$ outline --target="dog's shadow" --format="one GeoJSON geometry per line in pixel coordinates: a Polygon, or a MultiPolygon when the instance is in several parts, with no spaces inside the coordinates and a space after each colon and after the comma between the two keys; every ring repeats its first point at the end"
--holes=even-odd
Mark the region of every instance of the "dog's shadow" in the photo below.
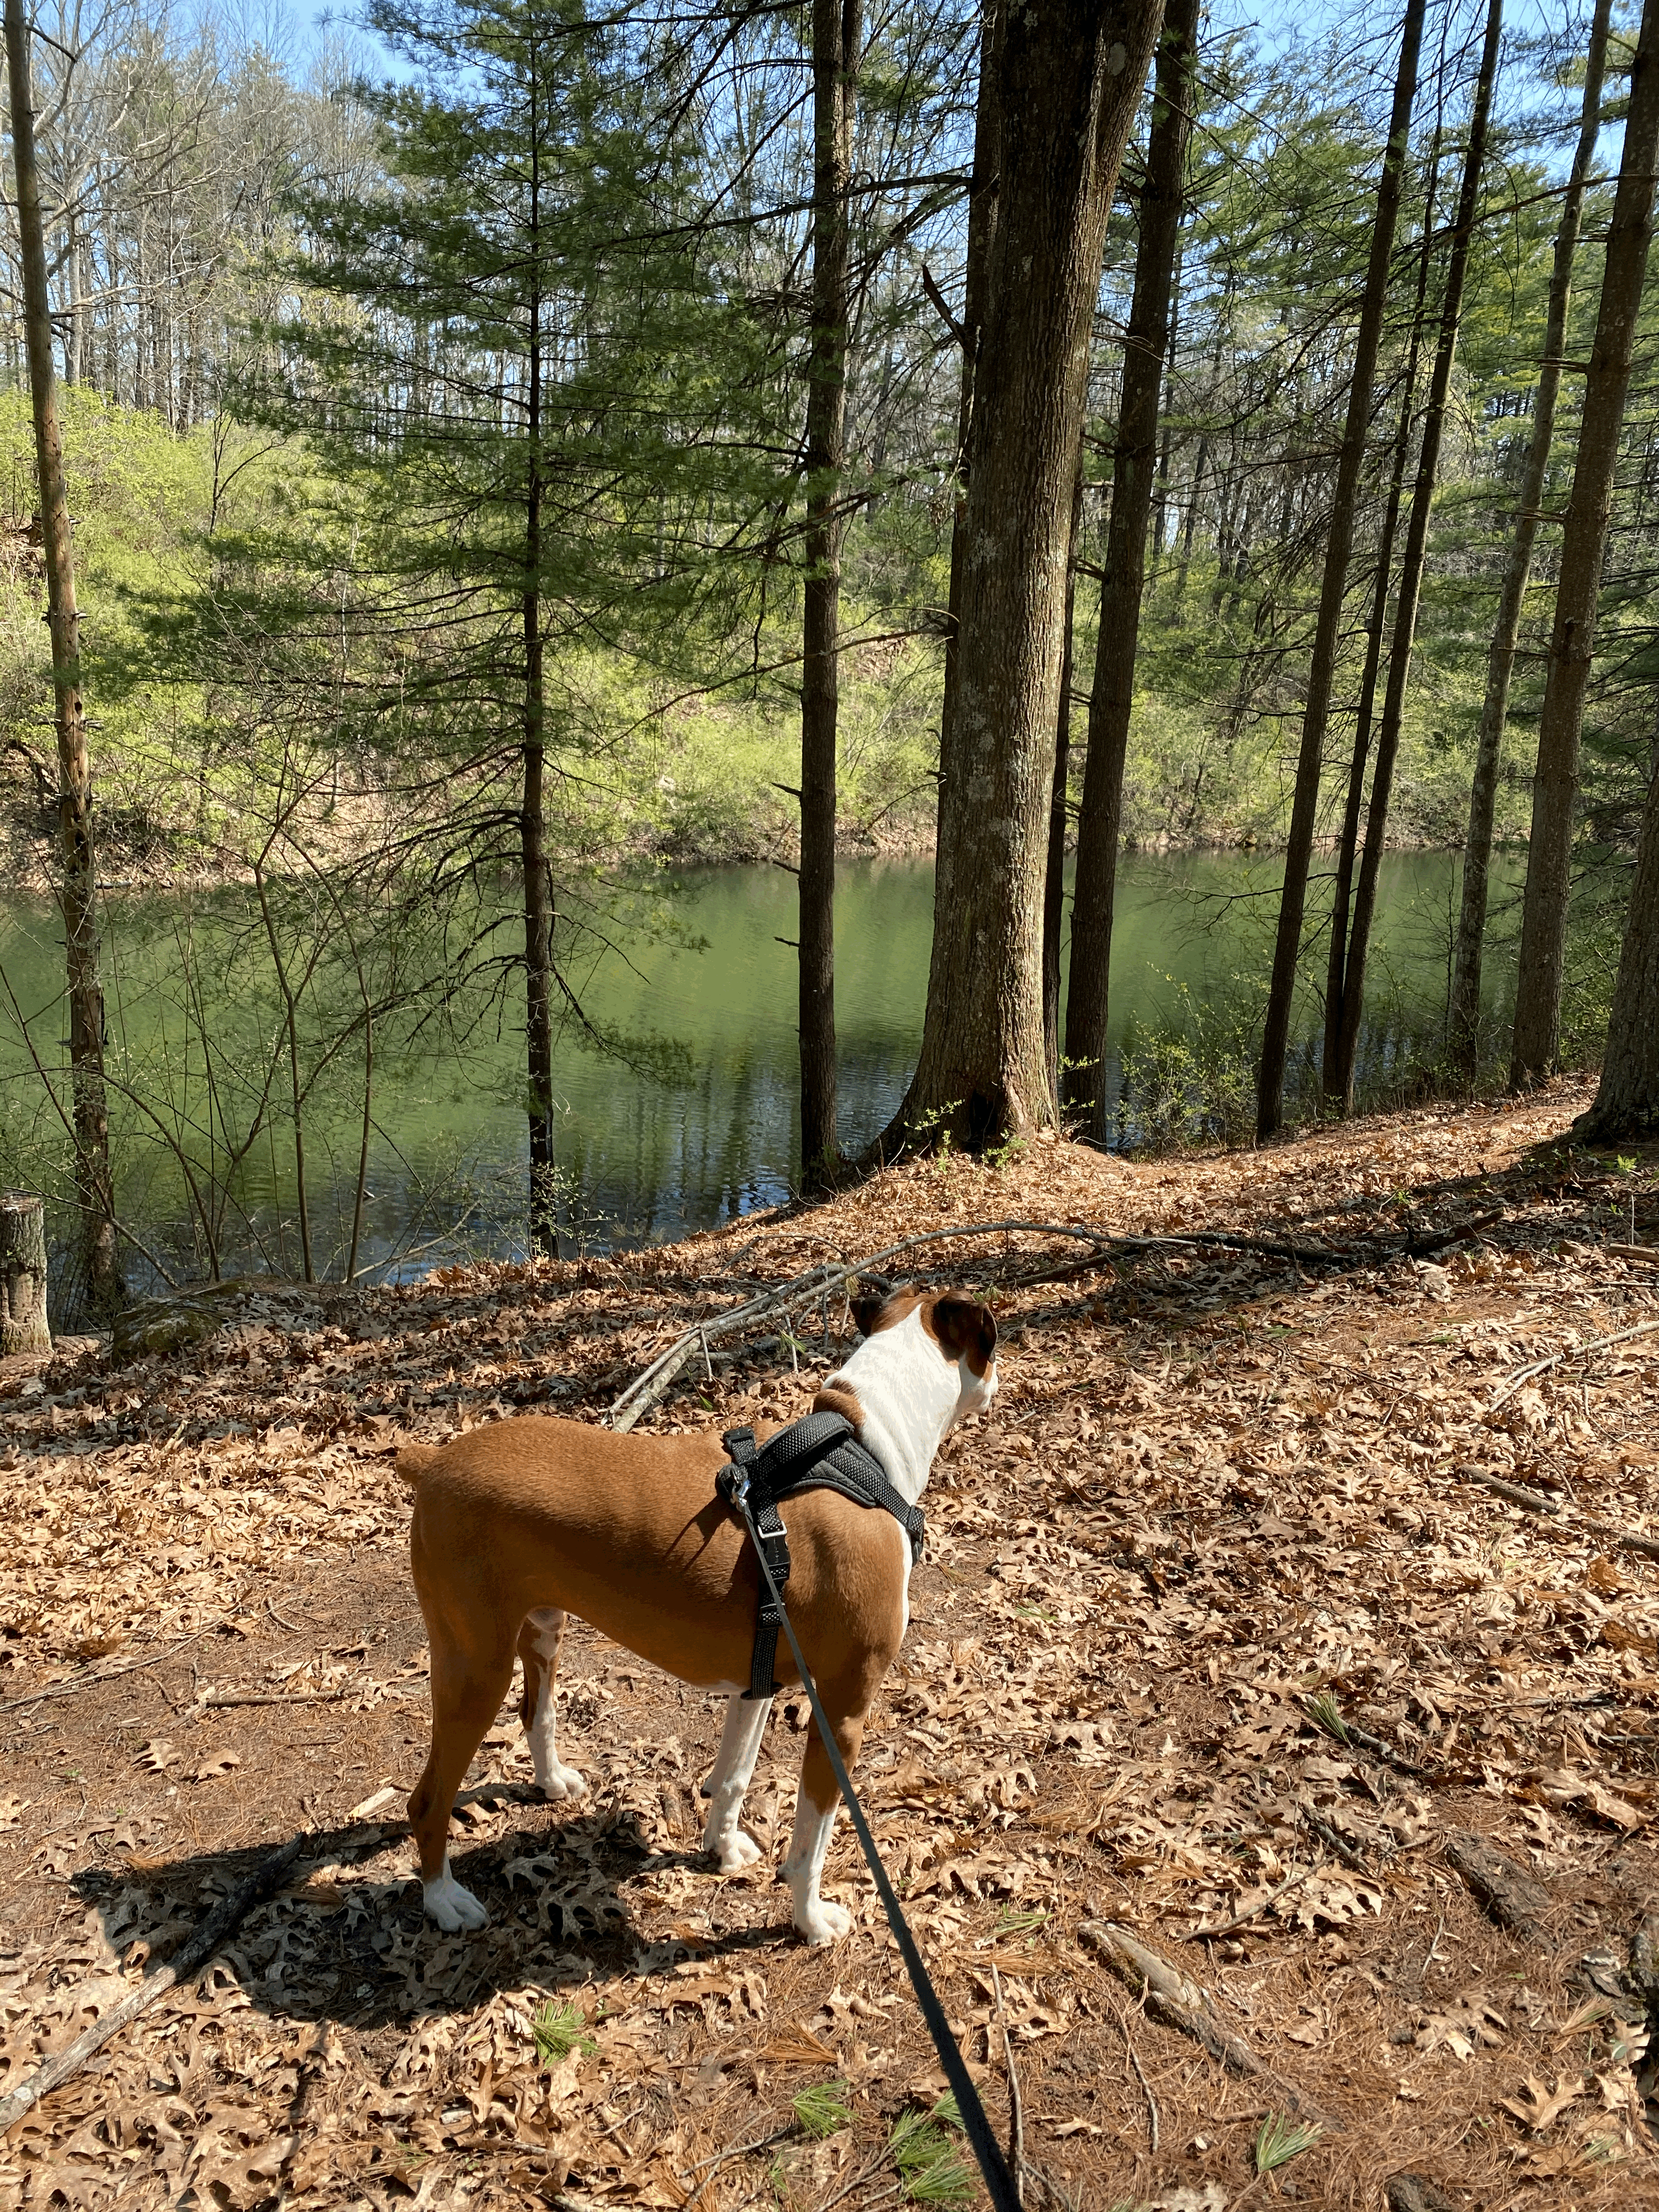
{"type": "MultiPolygon", "coordinates": [[[[683,1869],[719,1878],[700,1850],[658,1847],[643,1834],[635,1814],[600,1807],[556,1826],[518,1826],[469,1847],[454,1838],[451,1869],[491,1914],[483,1929],[447,1935],[426,1917],[406,1827],[350,1824],[309,1832],[276,1894],[252,1910],[194,1978],[215,2010],[246,2003],[265,2015],[295,2023],[333,2021],[361,2032],[411,2028],[437,2015],[473,2013],[501,1990],[545,1994],[605,1980],[661,1973],[677,1960],[736,1955],[789,1940],[787,1912],[773,1924],[706,1934],[650,1935],[631,1917],[622,1887],[643,1874],[683,1869]]],[[[245,1849],[134,1865],[88,1867],[70,1876],[71,1887],[96,1913],[117,1958],[150,1971],[181,1951],[216,1905],[255,1870],[265,1851],[245,1849]]],[[[463,1792],[459,1800],[541,1807],[533,1790],[511,1784],[463,1792]]]]}

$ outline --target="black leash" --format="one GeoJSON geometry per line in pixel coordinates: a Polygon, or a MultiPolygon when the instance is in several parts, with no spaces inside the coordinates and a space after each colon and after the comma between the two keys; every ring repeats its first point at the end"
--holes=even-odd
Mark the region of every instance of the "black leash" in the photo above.
{"type": "Polygon", "coordinates": [[[995,2212],[1023,2212],[1018,2190],[1006,2164],[873,1840],[771,1569],[750,1507],[747,1481],[739,1468],[738,1481],[724,1492],[740,1515],[755,1548],[770,1605],[787,1638],[829,1759],[908,1971],[921,2013],[934,2043],[995,2212]]]}

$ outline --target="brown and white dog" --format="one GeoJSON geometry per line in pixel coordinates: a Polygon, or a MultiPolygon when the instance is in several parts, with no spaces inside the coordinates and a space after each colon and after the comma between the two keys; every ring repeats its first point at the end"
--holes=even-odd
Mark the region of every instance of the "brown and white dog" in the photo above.
{"type": "MultiPolygon", "coordinates": [[[[772,1702],[745,1700],[759,1600],[759,1566],[740,1522],[714,1489],[726,1455],[718,1435],[636,1436],[554,1418],[520,1417],[471,1431],[441,1448],[410,1445],[398,1455],[398,1474],[414,1489],[411,1568],[429,1639],[433,1731],[428,1760],[409,1802],[428,1912],[446,1931],[482,1927],[486,1910],[451,1874],[447,1842],[454,1796],[508,1687],[515,1650],[524,1668],[520,1710],[540,1790],[554,1801],[580,1796],[585,1783],[557,1754],[552,1688],[568,1612],[685,1682],[729,1694],[702,1846],[730,1873],[757,1862],[760,1848],[738,1824],[772,1702]]],[[[854,1306],[864,1340],[816,1395],[813,1409],[842,1413],[908,1504],[919,1500],[941,1439],[963,1418],[988,1407],[997,1387],[995,1322],[988,1309],[957,1295],[907,1292],[854,1306]]],[[[845,1761],[855,1760],[869,1709],[907,1627],[910,1543],[892,1515],[826,1490],[806,1490],[781,1504],[793,1562],[786,1602],[845,1761]]],[[[840,1793],[814,1722],[807,1735],[785,1876],[792,1886],[795,1926],[814,1944],[846,1934],[850,1917],[818,1891],[840,1793]]],[[[799,1680],[785,1638],[775,1662],[781,1686],[799,1680]]]]}

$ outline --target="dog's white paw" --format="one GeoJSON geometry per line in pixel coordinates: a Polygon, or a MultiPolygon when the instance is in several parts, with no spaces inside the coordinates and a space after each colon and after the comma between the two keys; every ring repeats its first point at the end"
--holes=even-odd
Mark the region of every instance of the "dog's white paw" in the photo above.
{"type": "Polygon", "coordinates": [[[808,1943],[817,1946],[826,1945],[843,1938],[850,1932],[853,1923],[850,1913],[830,1899],[818,1898],[796,1911],[796,1926],[808,1943]]]}
{"type": "Polygon", "coordinates": [[[453,1877],[447,1864],[441,1876],[422,1887],[425,1911],[443,1931],[449,1933],[478,1929],[489,1923],[489,1912],[473,1893],[453,1877]]]}
{"type": "Polygon", "coordinates": [[[704,1850],[717,1856],[720,1873],[728,1875],[736,1874],[757,1863],[762,1856],[761,1846],[742,1828],[734,1828],[724,1835],[705,1833],[704,1850]]]}
{"type": "Polygon", "coordinates": [[[538,1765],[536,1777],[538,1786],[544,1796],[554,1802],[574,1800],[585,1795],[586,1790],[585,1778],[578,1770],[562,1764],[556,1759],[538,1765]]]}

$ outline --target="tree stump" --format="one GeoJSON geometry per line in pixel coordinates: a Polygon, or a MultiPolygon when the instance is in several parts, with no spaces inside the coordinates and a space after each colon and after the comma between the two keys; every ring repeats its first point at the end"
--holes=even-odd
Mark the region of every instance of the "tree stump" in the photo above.
{"type": "Polygon", "coordinates": [[[43,1200],[29,1193],[7,1191],[0,1198],[0,1357],[23,1352],[48,1352],[52,1347],[46,1307],[46,1262],[43,1200]]]}

